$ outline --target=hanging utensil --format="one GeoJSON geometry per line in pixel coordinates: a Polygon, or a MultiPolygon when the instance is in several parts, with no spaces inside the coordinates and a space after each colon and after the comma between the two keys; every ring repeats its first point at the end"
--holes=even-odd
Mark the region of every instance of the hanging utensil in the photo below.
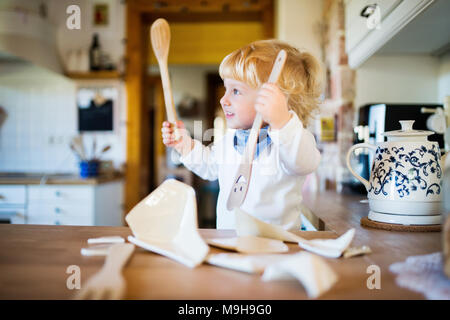
{"type": "MultiPolygon", "coordinates": [[[[171,37],[169,24],[165,19],[159,18],[151,26],[150,34],[153,51],[157,59],[159,66],[163,88],[167,117],[168,121],[175,124],[177,120],[173,98],[171,84],[169,76],[167,63],[171,37]]],[[[175,134],[176,140],[180,137],[175,126],[175,134]]]]}
{"type": "Polygon", "coordinates": [[[74,148],[78,153],[82,161],[87,159],[86,154],[84,149],[84,145],[82,136],[77,136],[72,138],[72,144],[74,148]]]}
{"type": "Polygon", "coordinates": [[[72,141],[70,144],[70,148],[80,160],[84,160],[81,155],[80,153],[77,149],[73,143],[72,141]]]}
{"type": "Polygon", "coordinates": [[[112,146],[108,145],[103,148],[98,156],[94,157],[94,160],[99,160],[102,155],[103,154],[107,151],[111,149],[111,147],[112,146]]]}
{"type": "MultiPolygon", "coordinates": [[[[257,113],[253,123],[246,147],[239,167],[236,174],[233,184],[229,193],[227,204],[227,209],[231,210],[241,205],[245,199],[248,189],[250,181],[253,160],[256,148],[257,139],[259,135],[259,132],[263,122],[261,114],[257,113]]],[[[276,83],[280,75],[286,59],[286,52],[281,49],[276,58],[270,75],[267,83],[276,83]]]]}

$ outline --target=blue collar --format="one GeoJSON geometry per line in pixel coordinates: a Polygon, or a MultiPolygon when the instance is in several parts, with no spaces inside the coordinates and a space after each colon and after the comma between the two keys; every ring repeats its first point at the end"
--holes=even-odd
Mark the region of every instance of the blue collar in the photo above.
{"type": "MultiPolygon", "coordinates": [[[[244,130],[240,129],[235,131],[234,140],[234,147],[241,155],[244,153],[245,147],[249,137],[251,129],[244,130]]],[[[269,147],[272,142],[268,133],[268,125],[260,129],[255,155],[256,159],[262,151],[267,147],[269,147]]]]}

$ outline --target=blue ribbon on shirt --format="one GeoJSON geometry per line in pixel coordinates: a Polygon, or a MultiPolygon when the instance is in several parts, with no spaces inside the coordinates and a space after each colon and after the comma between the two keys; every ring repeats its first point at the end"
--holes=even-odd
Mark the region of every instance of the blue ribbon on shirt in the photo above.
{"type": "MultiPolygon", "coordinates": [[[[243,130],[244,129],[239,129],[235,131],[234,140],[234,148],[242,155],[244,152],[250,133],[251,129],[243,130]]],[[[268,125],[260,129],[259,136],[257,140],[257,144],[255,154],[256,159],[262,151],[270,145],[272,141],[268,133],[268,125]]]]}

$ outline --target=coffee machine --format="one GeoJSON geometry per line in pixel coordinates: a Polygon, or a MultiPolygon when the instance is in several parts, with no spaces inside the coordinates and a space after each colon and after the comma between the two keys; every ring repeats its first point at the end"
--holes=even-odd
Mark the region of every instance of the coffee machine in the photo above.
{"type": "MultiPolygon", "coordinates": [[[[354,144],[366,142],[365,143],[375,144],[386,140],[382,133],[400,129],[400,120],[415,120],[414,125],[414,129],[419,130],[428,130],[436,133],[428,137],[429,140],[438,142],[441,152],[445,151],[444,137],[445,129],[445,118],[442,104],[412,104],[370,103],[360,107],[357,119],[357,125],[354,130],[354,144]]],[[[370,166],[373,161],[373,153],[366,149],[360,152],[353,157],[353,167],[364,179],[369,179],[370,170],[370,166]]],[[[363,194],[367,193],[363,185],[353,177],[348,186],[355,192],[363,194]]]]}

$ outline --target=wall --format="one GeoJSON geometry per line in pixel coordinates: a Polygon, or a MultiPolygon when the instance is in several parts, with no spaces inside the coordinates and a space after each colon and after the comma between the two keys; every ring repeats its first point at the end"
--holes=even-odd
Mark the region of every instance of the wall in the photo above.
{"type": "Polygon", "coordinates": [[[438,100],[439,102],[443,101],[445,96],[450,96],[450,53],[447,53],[447,54],[440,58],[439,62],[438,81],[438,100]]]}
{"type": "Polygon", "coordinates": [[[323,56],[321,46],[320,31],[319,31],[322,20],[323,12],[323,0],[278,0],[275,4],[275,34],[278,39],[286,41],[300,49],[304,48],[319,59],[323,61],[323,56]]]}
{"type": "Polygon", "coordinates": [[[355,107],[358,108],[367,103],[378,102],[398,103],[402,102],[409,103],[434,103],[442,101],[438,99],[438,83],[440,63],[438,58],[430,56],[420,55],[374,55],[365,62],[361,67],[356,70],[356,90],[355,107]]]}
{"type": "MultiPolygon", "coordinates": [[[[76,103],[76,83],[66,78],[30,64],[18,63],[2,63],[0,67],[0,106],[7,112],[7,117],[0,130],[0,172],[24,172],[76,173],[78,169],[77,164],[78,160],[69,148],[69,144],[72,138],[78,134],[77,125],[78,117],[76,103]]],[[[95,133],[98,149],[108,144],[112,146],[111,150],[104,154],[104,160],[113,160],[115,167],[119,168],[125,161],[125,134],[124,121],[125,115],[123,94],[118,98],[123,101],[114,111],[117,120],[115,124],[115,131],[110,133],[95,133]]],[[[94,134],[83,134],[85,146],[90,151],[94,134]]]]}
{"type": "MultiPolygon", "coordinates": [[[[70,150],[69,145],[71,138],[77,134],[76,82],[64,77],[28,64],[6,63],[0,64],[0,106],[4,108],[9,115],[0,130],[0,171],[13,172],[23,171],[32,172],[77,173],[77,159],[70,150]]],[[[110,23],[109,27],[95,28],[91,26],[91,5],[97,1],[76,1],[81,8],[81,30],[70,30],[66,28],[66,8],[74,1],[48,0],[48,19],[54,23],[57,30],[58,49],[63,58],[69,49],[88,48],[94,31],[99,33],[102,47],[111,54],[113,61],[118,63],[123,53],[122,37],[124,28],[124,17],[125,9],[120,0],[106,0],[97,2],[110,2],[110,23]]],[[[108,144],[112,146],[111,150],[104,154],[104,159],[113,161],[116,168],[120,168],[126,161],[126,97],[122,83],[119,84],[120,103],[115,111],[115,132],[95,133],[98,149],[108,144]]],[[[86,147],[90,146],[95,134],[83,134],[86,147]]],[[[27,6],[31,2],[20,2],[27,6]]]]}
{"type": "Polygon", "coordinates": [[[122,41],[125,37],[125,20],[126,8],[122,0],[79,0],[75,1],[69,0],[48,0],[48,14],[49,18],[57,27],[57,41],[59,51],[63,60],[67,61],[67,54],[69,50],[86,49],[90,47],[93,33],[99,33],[99,41],[103,50],[109,54],[114,63],[119,64],[125,50],[125,43],[122,41]],[[93,26],[92,19],[94,3],[107,3],[109,6],[109,26],[93,26]],[[69,15],[66,12],[66,8],[71,4],[76,4],[80,7],[81,15],[81,29],[75,29],[71,30],[66,27],[66,20],[69,15]]]}
{"type": "Polygon", "coordinates": [[[66,96],[75,96],[75,87],[73,83],[59,76],[34,66],[22,64],[0,64],[0,104],[7,114],[7,118],[0,130],[0,171],[5,172],[68,172],[76,170],[76,162],[68,146],[69,139],[76,134],[76,115],[75,100],[68,101],[66,96]]]}

